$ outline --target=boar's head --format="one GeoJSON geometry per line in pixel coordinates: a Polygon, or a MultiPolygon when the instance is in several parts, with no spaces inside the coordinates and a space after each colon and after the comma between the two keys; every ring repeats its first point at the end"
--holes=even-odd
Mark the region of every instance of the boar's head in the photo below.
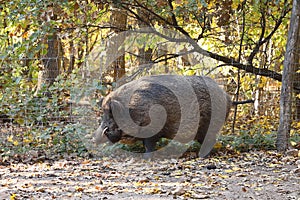
{"type": "Polygon", "coordinates": [[[120,141],[122,136],[122,132],[119,128],[113,117],[112,110],[113,104],[114,104],[118,103],[114,100],[112,100],[108,97],[101,101],[102,105],[103,114],[101,123],[100,125],[94,134],[94,142],[97,144],[103,143],[109,140],[113,143],[120,141]]]}

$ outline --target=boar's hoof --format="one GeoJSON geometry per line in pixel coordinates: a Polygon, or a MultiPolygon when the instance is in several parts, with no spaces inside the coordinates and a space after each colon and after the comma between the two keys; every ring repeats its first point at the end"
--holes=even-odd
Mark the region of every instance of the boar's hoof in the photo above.
{"type": "Polygon", "coordinates": [[[152,152],[148,152],[143,154],[143,159],[147,160],[151,160],[153,157],[153,153],[152,152]]]}

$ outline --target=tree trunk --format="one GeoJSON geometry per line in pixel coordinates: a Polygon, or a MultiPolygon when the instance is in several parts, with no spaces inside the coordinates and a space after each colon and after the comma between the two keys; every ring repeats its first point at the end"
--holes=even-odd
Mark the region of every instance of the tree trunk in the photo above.
{"type": "MultiPolygon", "coordinates": [[[[117,34],[125,30],[126,29],[127,21],[127,17],[126,13],[117,8],[113,8],[110,20],[111,20],[112,31],[113,31],[117,34]]],[[[125,75],[125,50],[123,46],[120,50],[119,48],[119,54],[117,55],[120,55],[112,64],[114,71],[114,82],[115,82],[125,75]]],[[[121,42],[118,44],[122,44],[122,42],[118,41],[121,42]]]]}
{"type": "MultiPolygon", "coordinates": [[[[153,49],[152,48],[148,48],[146,51],[145,45],[146,47],[146,43],[144,46],[138,49],[138,64],[140,67],[142,66],[151,64],[152,59],[153,49]]],[[[143,17],[142,20],[139,20],[137,21],[139,28],[146,28],[149,26],[149,22],[150,14],[141,9],[138,9],[137,11],[138,15],[142,16],[143,17]]],[[[148,67],[147,65],[146,67],[148,67]]]]}
{"type": "Polygon", "coordinates": [[[60,50],[59,40],[56,33],[54,32],[53,34],[48,37],[46,42],[48,47],[46,56],[43,59],[44,71],[43,69],[44,78],[43,82],[47,83],[47,85],[52,85],[56,78],[59,74],[60,66],[60,58],[59,54],[60,50]]]}
{"type": "MultiPolygon", "coordinates": [[[[295,63],[298,63],[298,65],[295,65],[294,68],[294,74],[295,74],[293,78],[294,78],[293,83],[295,85],[299,83],[300,83],[300,78],[299,74],[300,66],[299,67],[300,59],[300,54],[299,56],[300,48],[300,39],[298,39],[296,50],[299,52],[297,53],[295,53],[295,63]]],[[[299,122],[300,120],[300,91],[298,90],[294,90],[294,101],[295,101],[294,105],[295,113],[293,117],[293,119],[299,122]]],[[[300,38],[300,29],[298,34],[299,36],[300,38]]]]}
{"type": "MultiPolygon", "coordinates": [[[[300,120],[300,97],[299,99],[298,95],[300,95],[300,93],[296,93],[297,96],[295,98],[296,98],[295,103],[295,111],[296,109],[295,116],[295,120],[299,122],[300,120]]],[[[299,79],[298,81],[300,81],[299,79]]]]}
{"type": "MultiPolygon", "coordinates": [[[[47,49],[47,53],[42,60],[43,67],[39,72],[38,77],[38,81],[37,92],[41,89],[43,84],[44,84],[48,87],[53,84],[53,83],[57,77],[60,73],[61,57],[60,59],[61,51],[61,47],[59,39],[55,29],[52,29],[52,33],[47,34],[43,41],[45,45],[46,43],[47,49]]],[[[41,17],[46,23],[50,25],[51,20],[57,20],[57,14],[54,13],[53,7],[49,6],[49,7],[48,11],[44,13],[41,17]]]]}
{"type": "Polygon", "coordinates": [[[287,42],[284,62],[284,66],[282,78],[282,83],[280,101],[280,122],[278,131],[277,136],[277,140],[276,144],[279,151],[284,151],[288,149],[289,145],[288,141],[290,133],[291,119],[291,110],[293,81],[294,69],[297,62],[300,62],[296,58],[295,54],[296,54],[297,43],[299,38],[299,27],[300,5],[300,0],[293,0],[293,5],[291,17],[290,22],[290,26],[288,34],[288,38],[287,42]]]}

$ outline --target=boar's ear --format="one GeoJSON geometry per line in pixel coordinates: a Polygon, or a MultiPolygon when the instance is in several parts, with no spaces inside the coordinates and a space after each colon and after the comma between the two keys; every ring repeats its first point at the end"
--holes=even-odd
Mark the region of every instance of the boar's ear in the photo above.
{"type": "Polygon", "coordinates": [[[121,113],[123,110],[123,106],[120,101],[115,100],[111,99],[110,104],[111,111],[117,113],[121,113]]]}

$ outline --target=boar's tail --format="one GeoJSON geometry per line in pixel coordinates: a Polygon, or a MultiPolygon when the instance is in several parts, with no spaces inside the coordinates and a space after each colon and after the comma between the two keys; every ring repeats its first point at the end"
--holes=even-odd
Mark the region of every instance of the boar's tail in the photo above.
{"type": "Polygon", "coordinates": [[[254,103],[254,100],[250,99],[251,100],[237,101],[233,101],[232,104],[233,105],[235,106],[241,104],[254,103]]]}

